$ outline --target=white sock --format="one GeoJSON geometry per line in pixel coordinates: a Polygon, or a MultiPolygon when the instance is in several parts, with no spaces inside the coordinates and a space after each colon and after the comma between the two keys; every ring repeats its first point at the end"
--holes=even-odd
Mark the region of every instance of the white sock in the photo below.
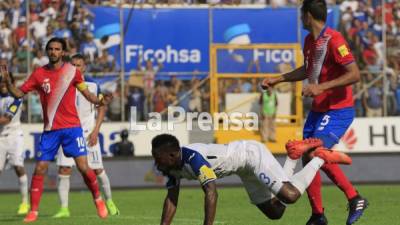
{"type": "Polygon", "coordinates": [[[102,187],[106,200],[112,199],[111,188],[109,179],[107,175],[104,170],[96,177],[98,177],[102,185],[102,187]]]}
{"type": "Polygon", "coordinates": [[[28,179],[26,174],[18,178],[19,185],[20,191],[22,198],[22,203],[28,203],[28,179]]]}
{"type": "Polygon", "coordinates": [[[287,155],[286,160],[283,167],[285,173],[288,177],[292,177],[294,173],[297,163],[300,160],[294,160],[290,158],[287,155]]]}
{"type": "Polygon", "coordinates": [[[305,190],[310,184],[314,178],[316,174],[320,168],[324,163],[324,160],[318,157],[314,157],[309,163],[307,163],[305,167],[297,173],[292,176],[290,180],[293,185],[298,189],[301,194],[303,194],[305,190]]]}
{"type": "Polygon", "coordinates": [[[58,175],[59,180],[58,187],[58,191],[60,203],[61,203],[61,207],[66,208],[68,207],[69,194],[70,188],[70,175],[58,175]]]}

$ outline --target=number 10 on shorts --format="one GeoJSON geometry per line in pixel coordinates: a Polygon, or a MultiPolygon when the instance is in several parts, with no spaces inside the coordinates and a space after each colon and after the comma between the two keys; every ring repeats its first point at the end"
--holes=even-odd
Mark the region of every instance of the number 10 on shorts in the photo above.
{"type": "Polygon", "coordinates": [[[86,148],[85,143],[85,141],[83,137],[77,137],[76,139],[78,146],[80,152],[84,152],[85,150],[85,146],[86,148]]]}

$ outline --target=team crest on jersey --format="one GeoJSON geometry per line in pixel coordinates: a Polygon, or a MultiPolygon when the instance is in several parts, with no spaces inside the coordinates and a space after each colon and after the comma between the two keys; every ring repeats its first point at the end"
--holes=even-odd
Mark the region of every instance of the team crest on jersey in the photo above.
{"type": "Polygon", "coordinates": [[[15,113],[17,110],[17,106],[16,105],[12,105],[9,110],[10,110],[11,113],[15,113]]]}
{"type": "Polygon", "coordinates": [[[41,86],[44,93],[49,94],[51,90],[51,88],[50,84],[49,79],[45,79],[43,82],[43,84],[41,86]]]}
{"type": "Polygon", "coordinates": [[[347,47],[345,46],[347,45],[341,45],[338,49],[339,52],[342,57],[344,57],[348,55],[349,53],[349,51],[347,47]]]}

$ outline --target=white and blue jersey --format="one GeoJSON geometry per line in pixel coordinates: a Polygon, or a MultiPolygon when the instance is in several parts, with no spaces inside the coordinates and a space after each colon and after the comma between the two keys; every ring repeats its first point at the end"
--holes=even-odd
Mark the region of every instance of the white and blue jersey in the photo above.
{"type": "Polygon", "coordinates": [[[4,125],[0,125],[0,136],[6,135],[14,133],[22,133],[21,124],[20,122],[21,112],[22,99],[16,99],[10,95],[6,94],[8,95],[0,95],[0,115],[3,116],[7,116],[12,119],[11,120],[8,124],[4,125]]]}
{"type": "MultiPolygon", "coordinates": [[[[95,126],[96,120],[96,105],[95,105],[90,102],[78,91],[76,95],[76,103],[78,114],[81,124],[82,128],[84,132],[91,132],[95,126]]],[[[99,85],[90,77],[85,76],[85,84],[87,85],[88,89],[90,92],[99,96],[101,94],[99,85]]]]}
{"type": "Polygon", "coordinates": [[[6,95],[0,95],[0,114],[2,117],[6,117],[10,118],[10,122],[4,125],[0,125],[0,172],[2,171],[5,165],[6,159],[12,166],[23,166],[24,157],[23,134],[21,127],[20,121],[21,113],[22,99],[16,99],[8,94],[6,95]]]}
{"type": "Polygon", "coordinates": [[[171,188],[180,184],[180,179],[198,180],[202,186],[219,178],[235,174],[240,177],[248,193],[253,204],[258,204],[268,200],[272,197],[271,192],[277,194],[285,181],[289,180],[278,161],[274,157],[264,144],[254,141],[243,140],[232,142],[226,145],[220,144],[205,144],[199,143],[187,145],[181,148],[182,169],[169,171],[167,184],[167,188],[171,188]]]}

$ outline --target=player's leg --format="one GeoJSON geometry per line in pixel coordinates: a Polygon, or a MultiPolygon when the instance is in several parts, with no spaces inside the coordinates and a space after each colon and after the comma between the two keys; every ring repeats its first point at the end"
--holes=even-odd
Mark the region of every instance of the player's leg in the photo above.
{"type": "Polygon", "coordinates": [[[64,155],[62,149],[60,148],[58,152],[57,160],[58,172],[58,184],[57,188],[61,207],[60,208],[58,212],[52,217],[55,218],[65,218],[70,217],[70,212],[68,207],[69,205],[69,201],[70,181],[70,177],[72,173],[72,168],[75,164],[73,158],[69,158],[64,155]]]}
{"type": "MultiPolygon", "coordinates": [[[[316,113],[310,112],[307,117],[304,127],[303,132],[303,137],[305,140],[309,138],[313,135],[314,131],[314,125],[320,118],[322,114],[320,113],[316,113]]],[[[288,155],[286,158],[283,168],[288,177],[291,177],[293,174],[297,164],[299,160],[297,157],[293,159],[288,155]]],[[[292,147],[290,142],[288,142],[285,147],[288,152],[288,149],[292,147]]],[[[318,174],[315,176],[319,176],[319,172],[318,174]]]]}
{"type": "MultiPolygon", "coordinates": [[[[355,112],[353,108],[346,108],[348,109],[334,110],[326,113],[317,124],[313,136],[322,140],[325,148],[331,148],[338,143],[340,139],[353,121],[355,112]]],[[[342,170],[337,164],[326,164],[320,168],[328,175],[328,176],[345,194],[349,202],[350,209],[347,224],[353,224],[362,214],[368,204],[367,200],[358,195],[356,190],[342,170]]],[[[316,181],[311,184],[307,192],[308,192],[310,201],[313,206],[313,213],[315,218],[318,218],[317,214],[323,215],[322,201],[320,187],[321,189],[321,181],[320,177],[317,177],[316,181]]],[[[306,155],[304,161],[309,161],[309,156],[306,155]]],[[[317,224],[310,221],[309,225],[317,224]]]]}
{"type": "Polygon", "coordinates": [[[32,177],[31,183],[30,194],[30,205],[31,207],[29,212],[26,216],[24,220],[24,222],[33,222],[37,220],[40,201],[42,194],[43,190],[43,186],[44,176],[46,172],[48,167],[49,161],[37,161],[35,167],[34,173],[32,177]]]}
{"type": "Polygon", "coordinates": [[[18,181],[20,192],[22,199],[21,203],[19,206],[17,214],[19,215],[23,215],[27,213],[28,213],[29,209],[28,196],[28,178],[26,174],[25,168],[22,166],[17,165],[13,167],[15,168],[14,169],[18,178],[18,181]]]}
{"type": "Polygon", "coordinates": [[[8,160],[10,164],[14,167],[14,170],[18,178],[18,182],[21,195],[22,201],[18,208],[17,214],[22,215],[27,214],[29,210],[28,195],[28,179],[25,171],[24,164],[24,159],[23,136],[21,132],[17,134],[7,136],[8,141],[6,146],[3,145],[3,148],[8,149],[9,160],[8,160]]]}
{"type": "Polygon", "coordinates": [[[281,201],[276,198],[273,198],[267,201],[256,205],[259,210],[266,216],[270,219],[272,220],[276,220],[280,219],[283,215],[285,211],[286,207],[281,201]]]}
{"type": "Polygon", "coordinates": [[[102,200],[97,181],[96,175],[93,170],[89,168],[87,158],[87,151],[82,129],[80,127],[74,128],[64,129],[63,134],[62,145],[65,156],[74,158],[76,165],[84,180],[88,188],[91,192],[96,206],[98,215],[102,218],[106,218],[108,213],[105,204],[102,200]]]}
{"type": "Polygon", "coordinates": [[[258,177],[253,173],[255,172],[248,170],[250,171],[242,171],[239,175],[251,201],[251,203],[255,205],[265,216],[272,220],[276,220],[281,218],[284,213],[286,206],[279,201],[275,196],[274,198],[268,187],[259,181],[258,177]]]}
{"type": "Polygon", "coordinates": [[[103,164],[101,151],[99,143],[98,143],[94,146],[88,147],[88,157],[87,155],[89,167],[94,170],[95,174],[96,174],[99,181],[100,181],[101,185],[105,198],[107,207],[110,214],[111,215],[119,215],[119,210],[115,204],[112,199],[112,194],[110,182],[109,178],[104,168],[103,164]]]}
{"type": "Polygon", "coordinates": [[[25,216],[24,222],[32,222],[37,220],[40,200],[43,190],[43,186],[44,176],[48,168],[49,162],[54,160],[55,156],[60,145],[60,131],[46,131],[41,135],[41,139],[39,145],[39,149],[35,153],[36,164],[34,172],[32,178],[30,190],[30,212],[25,216]]]}
{"type": "Polygon", "coordinates": [[[119,209],[118,208],[114,202],[112,198],[112,194],[111,187],[108,175],[107,175],[105,170],[103,169],[94,169],[95,172],[99,181],[100,181],[102,188],[106,201],[106,205],[110,214],[110,215],[114,216],[115,215],[119,215],[120,213],[119,209]]]}

